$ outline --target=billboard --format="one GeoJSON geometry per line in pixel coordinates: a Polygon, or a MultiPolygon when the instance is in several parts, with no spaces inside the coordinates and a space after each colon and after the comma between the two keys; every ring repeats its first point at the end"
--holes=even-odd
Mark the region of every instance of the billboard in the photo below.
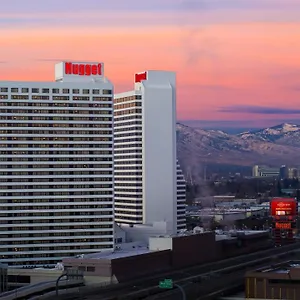
{"type": "Polygon", "coordinates": [[[278,229],[292,229],[292,225],[291,222],[285,222],[287,223],[281,222],[276,222],[275,224],[275,228],[278,229]]]}
{"type": "Polygon", "coordinates": [[[298,209],[296,200],[289,198],[274,198],[276,199],[272,199],[270,203],[270,208],[271,216],[275,217],[276,215],[277,217],[284,216],[296,216],[298,212],[297,211],[298,209]]]}

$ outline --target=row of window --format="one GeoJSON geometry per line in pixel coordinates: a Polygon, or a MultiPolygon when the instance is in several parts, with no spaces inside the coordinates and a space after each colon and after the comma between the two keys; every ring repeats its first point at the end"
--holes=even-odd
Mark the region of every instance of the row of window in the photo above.
{"type": "Polygon", "coordinates": [[[3,193],[3,198],[5,195],[6,199],[2,198],[0,199],[0,203],[10,206],[10,204],[27,205],[30,203],[39,205],[52,203],[52,204],[56,203],[58,204],[67,202],[70,203],[92,203],[90,202],[103,203],[112,202],[112,191],[96,191],[84,190],[80,191],[77,189],[66,192],[59,191],[47,192],[42,191],[28,192],[22,193],[24,192],[3,193]]]}
{"type": "Polygon", "coordinates": [[[114,127],[119,128],[117,127],[122,127],[134,125],[142,125],[142,121],[140,120],[134,120],[136,121],[125,122],[127,123],[122,122],[114,124],[114,127]]]}
{"type": "Polygon", "coordinates": [[[116,218],[121,216],[122,215],[135,216],[139,216],[143,215],[143,212],[141,211],[136,210],[132,211],[127,210],[123,210],[118,207],[118,210],[115,212],[116,218]]]}
{"type": "MultiPolygon", "coordinates": [[[[113,222],[112,213],[112,211],[109,211],[109,215],[105,216],[103,216],[100,218],[93,218],[96,216],[93,216],[86,218],[81,217],[82,218],[73,218],[73,216],[69,216],[69,218],[62,218],[58,216],[56,217],[58,218],[51,218],[47,219],[49,223],[57,223],[62,222],[62,219],[65,222],[74,223],[78,223],[82,222],[84,223],[95,222],[93,223],[102,222],[113,222]]],[[[6,220],[0,219],[0,224],[8,224],[8,227],[8,228],[12,228],[9,225],[12,224],[10,221],[12,222],[16,221],[12,217],[11,220],[7,220],[7,217],[6,220]]],[[[28,223],[31,223],[35,218],[35,220],[39,219],[35,217],[30,217],[32,218],[31,221],[28,217],[28,223]]],[[[75,217],[79,217],[78,215],[75,215],[75,217]]],[[[46,236],[47,236],[46,232],[45,235],[46,236]]]]}
{"type": "Polygon", "coordinates": [[[114,103],[119,103],[131,101],[136,100],[141,100],[142,98],[142,96],[140,95],[132,95],[134,96],[129,96],[120,98],[116,98],[114,99],[114,103]]]}
{"type": "MultiPolygon", "coordinates": [[[[73,108],[71,107],[78,108],[84,108],[88,107],[91,108],[104,107],[108,107],[105,105],[109,105],[109,107],[113,107],[111,103],[107,104],[108,103],[75,103],[67,102],[69,103],[47,102],[21,102],[9,101],[1,102],[0,100],[0,107],[10,107],[14,106],[31,107],[66,107],[73,108]]],[[[112,98],[104,97],[94,97],[91,99],[95,100],[107,102],[112,101],[112,98]]],[[[40,96],[36,96],[34,97],[38,97],[40,96]]],[[[1,100],[1,95],[0,98],[1,100]]]]}
{"type": "MultiPolygon", "coordinates": [[[[71,223],[65,221],[67,220],[62,220],[63,222],[58,224],[54,223],[50,223],[51,220],[47,219],[33,219],[35,220],[31,220],[30,225],[27,220],[14,220],[14,224],[9,224],[13,231],[19,231],[23,230],[23,229],[23,226],[28,229],[24,229],[24,230],[66,230],[87,229],[97,229],[92,231],[96,232],[98,228],[99,229],[109,229],[113,226],[109,224],[99,224],[95,225],[95,223],[88,222],[84,222],[82,226],[73,222],[71,223]],[[16,227],[12,225],[17,225],[22,226],[22,227],[16,227]],[[35,224],[39,224],[36,228],[35,224]],[[25,225],[20,225],[18,224],[27,224],[25,225]],[[86,224],[88,225],[83,225],[86,224]]],[[[7,231],[7,227],[1,227],[2,232],[3,231],[7,231]]],[[[1,234],[1,236],[6,237],[10,237],[10,233],[6,236],[1,234]]]]}
{"type": "MultiPolygon", "coordinates": [[[[72,130],[71,133],[69,131],[59,130],[61,131],[49,130],[45,130],[35,129],[31,130],[21,129],[21,128],[18,130],[6,130],[12,132],[8,132],[6,133],[21,134],[39,134],[43,135],[50,134],[58,135],[56,134],[63,135],[63,134],[68,135],[72,134],[75,135],[101,135],[99,134],[107,135],[111,135],[112,133],[112,131],[108,131],[90,130],[79,130],[81,131],[76,130],[72,130]]],[[[111,138],[106,137],[101,141],[110,141],[113,139],[111,138]]]]}
{"type": "Polygon", "coordinates": [[[116,212],[116,222],[123,223],[128,223],[126,222],[130,221],[134,223],[142,223],[143,219],[143,217],[141,216],[126,216],[118,215],[116,212]]]}
{"type": "MultiPolygon", "coordinates": [[[[65,128],[65,130],[71,131],[74,129],[67,129],[70,128],[81,128],[110,128],[113,126],[110,124],[92,124],[92,122],[88,123],[90,124],[80,124],[60,123],[0,123],[0,128],[10,127],[17,128],[21,130],[22,130],[23,127],[39,127],[46,128],[50,127],[50,128],[54,127],[59,130],[61,129],[59,128],[65,128]],[[20,128],[17,127],[22,127],[20,128]]],[[[110,118],[94,118],[98,121],[111,121],[110,118]]],[[[6,132],[2,132],[0,129],[0,133],[4,133],[6,132]]]]}
{"type": "Polygon", "coordinates": [[[115,112],[116,111],[121,109],[125,109],[133,107],[140,107],[142,106],[142,102],[132,102],[130,103],[122,104],[114,105],[115,112]]]}
{"type": "MultiPolygon", "coordinates": [[[[83,196],[81,195],[88,196],[88,195],[95,196],[100,196],[107,195],[111,194],[111,192],[105,191],[92,191],[86,190],[80,191],[73,190],[69,191],[50,191],[46,192],[42,191],[28,192],[12,192],[2,193],[2,196],[11,197],[16,197],[10,201],[12,201],[11,203],[24,203],[28,202],[32,203],[41,202],[49,202],[49,199],[54,202],[62,202],[66,201],[66,199],[60,198],[56,198],[56,196],[68,196],[68,201],[71,202],[76,202],[77,197],[73,199],[72,196],[83,196]],[[41,197],[39,196],[45,196],[50,198],[48,199],[31,199],[27,200],[26,197],[37,197],[35,196],[41,197]],[[14,199],[20,196],[23,196],[19,199],[14,199]]],[[[108,202],[106,201],[111,201],[112,199],[108,197],[101,197],[96,201],[108,202]]],[[[7,200],[0,199],[0,203],[6,203],[7,200]]],[[[86,201],[91,201],[88,199],[93,199],[88,197],[86,201]]]]}
{"type": "Polygon", "coordinates": [[[142,126],[133,126],[135,127],[115,128],[114,132],[116,133],[116,136],[120,136],[119,132],[135,131],[142,131],[142,126]]]}
{"type": "Polygon", "coordinates": [[[143,166],[139,165],[141,164],[135,165],[129,164],[131,165],[121,166],[116,166],[115,169],[116,171],[121,170],[142,170],[143,168],[143,166]]]}
{"type": "Polygon", "coordinates": [[[84,164],[80,163],[74,164],[67,164],[61,163],[63,164],[33,164],[27,165],[29,164],[20,165],[16,164],[12,165],[2,165],[1,163],[0,168],[3,169],[12,169],[14,168],[19,169],[23,168],[24,169],[30,169],[39,168],[43,169],[47,168],[51,169],[52,168],[57,168],[61,169],[68,168],[72,168],[76,169],[77,168],[86,168],[90,169],[97,168],[104,168],[106,169],[111,168],[114,166],[111,164],[84,164]]]}
{"type": "Polygon", "coordinates": [[[123,204],[125,203],[137,205],[142,205],[143,201],[138,199],[131,199],[127,200],[121,199],[123,200],[116,199],[115,203],[119,203],[123,204]]]}
{"type": "Polygon", "coordinates": [[[0,151],[0,155],[49,155],[53,156],[58,155],[68,155],[68,157],[72,157],[72,156],[76,157],[78,155],[112,155],[112,151],[85,151],[87,150],[79,151],[47,151],[40,150],[36,151],[0,151]]]}
{"type": "MultiPolygon", "coordinates": [[[[123,183],[115,183],[115,186],[116,188],[121,187],[141,187],[143,186],[142,182],[131,183],[127,183],[121,182],[123,183]]],[[[124,190],[127,191],[129,190],[124,190]]],[[[119,189],[118,191],[120,191],[119,189]]]]}
{"type": "MultiPolygon", "coordinates": [[[[72,141],[82,141],[86,142],[91,141],[97,142],[98,141],[102,141],[102,138],[100,137],[77,137],[79,138],[63,136],[64,137],[29,137],[31,136],[16,138],[17,137],[7,136],[2,136],[1,139],[3,141],[59,141],[63,142],[72,141]]],[[[99,131],[99,135],[106,135],[110,133],[101,133],[101,131],[99,131]]]]}
{"type": "Polygon", "coordinates": [[[84,142],[92,141],[96,142],[97,141],[102,141],[102,138],[100,137],[77,137],[79,138],[71,137],[65,137],[67,136],[61,137],[22,137],[17,139],[16,137],[7,136],[3,136],[1,139],[1,141],[61,141],[65,142],[70,141],[86,141],[84,142]]]}
{"type": "MultiPolygon", "coordinates": [[[[36,184],[31,185],[27,184],[21,185],[1,185],[1,190],[10,189],[13,187],[14,190],[20,189],[24,190],[35,189],[77,189],[83,188],[90,189],[100,188],[103,189],[107,188],[108,189],[112,189],[112,185],[102,184],[75,184],[70,182],[70,184],[55,184],[51,185],[43,182],[39,182],[39,184],[34,185],[36,184]]],[[[112,192],[107,192],[110,193],[112,192]]]]}
{"type": "MultiPolygon", "coordinates": [[[[131,153],[135,154],[142,153],[143,150],[140,148],[138,149],[134,149],[118,150],[120,149],[115,150],[114,154],[127,154],[131,153]]],[[[118,156],[117,155],[116,159],[123,159],[123,155],[122,157],[118,156]]]]}
{"type": "MultiPolygon", "coordinates": [[[[2,109],[0,110],[1,114],[52,114],[59,114],[57,115],[64,114],[68,114],[72,115],[76,114],[81,115],[91,115],[95,114],[98,115],[103,114],[105,115],[112,114],[112,110],[97,109],[95,110],[72,110],[64,109],[66,110],[59,109],[61,110],[49,109],[51,110],[45,109],[38,109],[37,107],[34,109],[20,109],[22,108],[16,109],[2,109]]],[[[2,117],[6,117],[8,116],[4,116],[2,117]]]]}
{"type": "Polygon", "coordinates": [[[114,145],[114,149],[121,149],[136,148],[141,148],[142,146],[142,144],[138,143],[135,143],[131,144],[118,144],[114,145]]]}
{"type": "MultiPolygon", "coordinates": [[[[41,205],[31,206],[33,205],[28,206],[28,203],[21,203],[17,208],[19,210],[32,210],[37,209],[35,210],[46,209],[60,209],[64,210],[71,209],[98,209],[96,208],[108,209],[113,208],[113,206],[108,204],[102,205],[96,204],[82,205],[75,205],[71,203],[58,205],[55,203],[48,203],[48,205],[41,205]]],[[[14,206],[1,206],[0,210],[11,210],[16,209],[16,207],[14,206]]],[[[80,202],[80,198],[75,201],[80,202]]],[[[26,219],[22,222],[26,223],[26,219]]],[[[95,198],[95,201],[97,201],[97,198],[95,198]]],[[[6,228],[2,228],[3,231],[6,228]]]]}
{"type": "Polygon", "coordinates": [[[142,109],[127,109],[125,110],[115,111],[114,114],[115,116],[136,114],[142,114],[142,109]]]}
{"type": "MultiPolygon", "coordinates": [[[[29,107],[73,107],[77,108],[86,107],[95,107],[100,108],[104,107],[107,108],[111,108],[113,107],[111,103],[94,104],[90,104],[85,106],[81,105],[73,105],[73,106],[66,104],[68,103],[63,103],[63,105],[58,105],[61,103],[33,103],[33,105],[16,105],[13,103],[6,102],[8,103],[2,103],[5,104],[11,104],[9,105],[0,105],[0,107],[12,107],[16,106],[29,107]]],[[[69,100],[69,97],[57,96],[53,97],[52,96],[52,100],[69,100]]],[[[49,96],[34,96],[32,98],[33,100],[37,99],[41,99],[41,97],[43,97],[43,100],[49,100],[49,96]]],[[[73,100],[89,100],[89,97],[73,97],[73,100]]],[[[12,99],[26,99],[27,96],[13,96],[12,99]]],[[[93,97],[93,100],[104,101],[101,99],[97,99],[100,97],[93,97]]],[[[106,99],[108,98],[103,98],[106,99]]]]}
{"type": "Polygon", "coordinates": [[[0,178],[0,182],[13,183],[19,183],[23,182],[28,183],[36,183],[48,182],[46,183],[55,182],[102,182],[107,180],[101,180],[106,178],[95,178],[91,177],[75,178],[77,177],[72,178],[66,177],[68,178],[59,178],[53,177],[51,178],[35,178],[37,179],[31,178],[16,178],[18,179],[10,178],[0,178]]]}
{"type": "MultiPolygon", "coordinates": [[[[60,94],[58,93],[66,94],[70,94],[70,91],[72,91],[72,94],[80,94],[80,90],[82,94],[91,94],[89,93],[96,94],[100,94],[101,90],[99,89],[91,89],[93,90],[87,89],[81,89],[83,90],[77,89],[72,89],[72,90],[65,88],[61,89],[57,88],[51,88],[53,89],[47,88],[30,88],[32,89],[26,88],[11,87],[10,89],[6,87],[0,87],[0,92],[2,93],[6,93],[10,90],[11,93],[20,93],[18,92],[25,93],[30,93],[28,92],[35,93],[41,93],[48,94],[51,92],[54,94],[60,94]]],[[[108,89],[103,89],[102,94],[106,95],[110,95],[112,94],[112,90],[108,89]]]]}
{"type": "MultiPolygon", "coordinates": [[[[115,197],[116,198],[138,198],[142,199],[143,197],[143,195],[141,194],[117,194],[116,192],[115,197]]],[[[124,202],[123,199],[122,202],[124,202]]]]}
{"type": "MultiPolygon", "coordinates": [[[[117,138],[121,137],[136,136],[142,136],[142,132],[140,131],[136,132],[124,133],[122,133],[117,134],[115,137],[117,138]]],[[[120,140],[116,140],[117,143],[119,141],[120,143],[120,140]]]]}
{"type": "Polygon", "coordinates": [[[90,148],[88,149],[95,148],[108,148],[103,146],[106,146],[102,144],[95,144],[95,142],[91,143],[93,142],[86,141],[85,143],[79,144],[71,144],[67,143],[67,144],[62,143],[60,144],[51,144],[53,143],[45,144],[12,144],[1,144],[0,142],[0,149],[3,148],[8,148],[16,150],[25,149],[35,148],[40,149],[38,148],[49,149],[57,148],[55,149],[66,148],[83,148],[85,149],[90,148]]]}
{"type": "Polygon", "coordinates": [[[142,159],[137,160],[115,160],[115,165],[141,165],[142,163],[142,159]]]}
{"type": "MultiPolygon", "coordinates": [[[[47,178],[55,178],[55,176],[59,176],[62,175],[67,177],[71,176],[75,176],[80,175],[83,179],[85,174],[86,175],[111,175],[112,173],[113,172],[105,171],[96,171],[92,170],[90,171],[63,171],[64,172],[58,171],[52,172],[46,171],[30,172],[24,171],[8,172],[4,172],[0,171],[0,176],[7,176],[9,179],[9,176],[32,176],[34,179],[34,176],[50,176],[47,178]]],[[[102,181],[111,181],[111,178],[107,178],[106,176],[104,177],[97,177],[97,180],[102,181]]]]}
{"type": "Polygon", "coordinates": [[[142,119],[142,115],[132,114],[134,115],[123,116],[115,115],[114,118],[116,119],[114,119],[116,126],[122,126],[127,125],[122,121],[136,120],[140,120],[142,119]]]}
{"type": "Polygon", "coordinates": [[[47,212],[42,212],[43,208],[39,208],[38,211],[40,212],[35,212],[30,209],[30,213],[26,212],[19,213],[14,210],[12,210],[8,212],[0,211],[0,214],[1,218],[18,217],[22,217],[26,216],[31,217],[37,216],[44,217],[68,216],[80,216],[96,216],[94,217],[100,216],[111,215],[112,211],[113,210],[106,211],[102,210],[98,211],[92,210],[94,211],[83,211],[80,209],[73,209],[75,210],[71,211],[68,209],[63,210],[59,208],[57,212],[52,209],[47,210],[47,212]]]}
{"type": "MultiPolygon", "coordinates": [[[[9,116],[5,118],[7,121],[12,120],[16,121],[20,120],[37,121],[72,121],[71,123],[76,122],[74,125],[76,127],[77,125],[81,126],[81,124],[77,124],[76,125],[77,121],[84,123],[90,123],[84,126],[88,126],[92,127],[93,123],[89,121],[97,122],[101,122],[102,118],[97,116],[97,117],[88,115],[90,116],[84,117],[79,117],[53,116],[25,116],[27,117],[21,116],[9,116]]],[[[19,123],[15,124],[13,122],[2,127],[28,127],[28,123],[19,123]]],[[[46,123],[34,122],[33,124],[37,127],[42,127],[46,126],[49,127],[49,125],[55,125],[51,122],[50,124],[46,123]]]]}

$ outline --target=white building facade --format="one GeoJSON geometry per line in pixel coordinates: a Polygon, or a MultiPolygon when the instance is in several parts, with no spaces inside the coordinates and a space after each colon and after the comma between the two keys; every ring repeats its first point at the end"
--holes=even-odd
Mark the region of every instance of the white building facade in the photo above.
{"type": "Polygon", "coordinates": [[[176,76],[174,72],[158,71],[147,71],[135,75],[135,90],[115,95],[114,100],[114,139],[115,147],[114,151],[115,163],[115,219],[118,224],[151,224],[162,221],[167,222],[171,234],[186,228],[185,211],[185,182],[177,160],[176,145],[176,76]]]}
{"type": "Polygon", "coordinates": [[[55,66],[56,82],[0,82],[0,254],[0,261],[12,265],[22,265],[41,266],[53,264],[65,257],[98,251],[102,249],[114,249],[113,182],[113,84],[104,76],[102,63],[82,63],[62,62],[55,66]]]}

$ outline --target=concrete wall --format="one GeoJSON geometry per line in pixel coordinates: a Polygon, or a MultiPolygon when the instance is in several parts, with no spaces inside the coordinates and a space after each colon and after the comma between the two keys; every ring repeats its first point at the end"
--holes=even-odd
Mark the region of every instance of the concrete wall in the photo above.
{"type": "Polygon", "coordinates": [[[171,257],[171,252],[172,251],[168,250],[163,251],[148,253],[141,255],[122,258],[112,260],[112,270],[113,274],[119,282],[124,282],[136,278],[147,275],[151,275],[156,273],[169,270],[172,268],[171,257]]]}
{"type": "Polygon", "coordinates": [[[268,237],[268,233],[257,233],[259,234],[246,235],[242,236],[237,239],[227,239],[221,240],[216,242],[216,254],[219,259],[224,259],[235,256],[250,253],[267,248],[272,245],[268,237]]]}
{"type": "Polygon", "coordinates": [[[89,258],[80,259],[76,258],[67,258],[62,261],[66,269],[67,268],[77,268],[81,267],[81,268],[84,273],[84,275],[91,276],[98,276],[108,278],[110,278],[112,275],[111,260],[104,258],[103,259],[99,258],[95,259],[89,258]]]}
{"type": "Polygon", "coordinates": [[[114,226],[115,244],[124,243],[126,242],[126,233],[120,226],[115,223],[114,226]],[[119,241],[120,239],[120,243],[119,241]]]}
{"type": "Polygon", "coordinates": [[[15,278],[17,279],[17,278],[22,276],[26,276],[30,277],[29,283],[25,283],[23,284],[14,280],[8,282],[9,285],[12,286],[16,285],[19,286],[38,283],[43,282],[51,281],[55,280],[61,275],[63,271],[62,270],[50,269],[16,269],[8,268],[8,272],[7,273],[10,279],[10,275],[15,278]]]}
{"type": "Polygon", "coordinates": [[[205,233],[188,236],[177,237],[173,238],[172,255],[172,264],[173,268],[177,268],[190,266],[196,264],[207,263],[213,261],[217,259],[216,252],[216,247],[215,236],[214,232],[209,232],[205,233]]]}
{"type": "Polygon", "coordinates": [[[153,251],[172,250],[173,246],[173,238],[169,237],[151,237],[149,240],[149,250],[152,251],[153,251]]]}
{"type": "Polygon", "coordinates": [[[119,225],[121,229],[125,231],[126,233],[126,242],[139,242],[141,241],[147,244],[148,244],[149,238],[155,236],[165,235],[172,230],[173,223],[161,221],[162,222],[156,222],[152,224],[148,225],[142,224],[134,224],[131,228],[131,226],[127,224],[123,224],[119,225]]]}

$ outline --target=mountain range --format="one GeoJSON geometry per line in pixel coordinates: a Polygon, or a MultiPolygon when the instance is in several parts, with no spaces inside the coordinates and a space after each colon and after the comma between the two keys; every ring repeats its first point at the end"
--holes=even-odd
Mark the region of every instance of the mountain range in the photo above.
{"type": "Polygon", "coordinates": [[[226,133],[219,130],[207,130],[191,127],[178,123],[177,126],[177,150],[180,163],[184,169],[191,168],[205,164],[222,164],[242,166],[252,166],[256,164],[261,164],[278,167],[283,164],[294,166],[300,165],[300,126],[298,125],[285,123],[272,127],[259,130],[246,132],[235,135],[226,133]]]}

